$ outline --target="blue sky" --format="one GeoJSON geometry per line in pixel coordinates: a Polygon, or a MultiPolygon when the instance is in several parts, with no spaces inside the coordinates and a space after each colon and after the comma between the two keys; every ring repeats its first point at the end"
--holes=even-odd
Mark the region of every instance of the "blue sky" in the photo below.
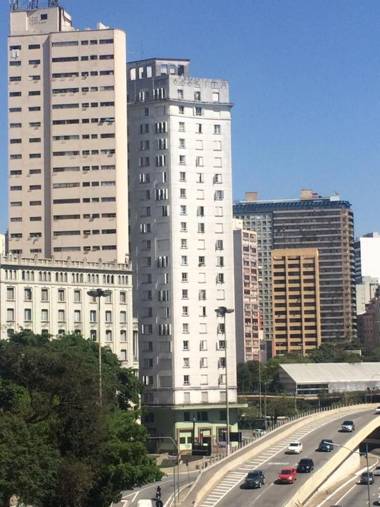
{"type": "MultiPolygon", "coordinates": [[[[375,0],[247,0],[110,0],[61,0],[61,4],[72,14],[76,28],[94,27],[97,21],[127,30],[129,60],[155,56],[190,58],[192,62],[192,75],[229,79],[233,103],[233,151],[234,199],[240,199],[246,191],[257,190],[262,198],[297,197],[300,187],[310,187],[323,194],[338,192],[353,203],[357,234],[380,229],[379,195],[380,187],[380,124],[380,2],[375,0]]],[[[3,0],[0,12],[0,27],[1,35],[0,64],[4,71],[0,76],[0,229],[5,229],[7,221],[7,145],[6,40],[8,29],[7,2],[3,0]]]]}

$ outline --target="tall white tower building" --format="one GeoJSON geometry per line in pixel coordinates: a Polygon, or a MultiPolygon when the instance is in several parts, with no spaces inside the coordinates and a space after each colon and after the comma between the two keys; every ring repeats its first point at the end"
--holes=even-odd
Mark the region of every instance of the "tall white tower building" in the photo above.
{"type": "Polygon", "coordinates": [[[169,427],[176,429],[176,436],[185,450],[193,439],[211,436],[217,441],[223,438],[226,426],[226,364],[228,373],[229,401],[232,405],[231,423],[236,415],[236,378],[235,321],[233,313],[226,315],[226,329],[214,310],[221,306],[234,309],[231,159],[231,106],[227,81],[190,77],[188,60],[154,58],[130,63],[128,67],[129,176],[131,211],[131,244],[135,273],[135,311],[140,323],[140,368],[146,388],[144,401],[148,408],[147,421],[157,433],[167,434],[169,427]]]}
{"type": "Polygon", "coordinates": [[[22,1],[13,0],[10,15],[10,33],[8,47],[9,67],[9,252],[27,257],[46,257],[111,261],[125,262],[128,249],[127,153],[126,96],[126,37],[124,31],[110,29],[101,24],[94,30],[74,30],[70,15],[53,0],[47,1],[47,8],[34,8],[39,2],[28,2],[28,8],[21,8],[22,1]]]}

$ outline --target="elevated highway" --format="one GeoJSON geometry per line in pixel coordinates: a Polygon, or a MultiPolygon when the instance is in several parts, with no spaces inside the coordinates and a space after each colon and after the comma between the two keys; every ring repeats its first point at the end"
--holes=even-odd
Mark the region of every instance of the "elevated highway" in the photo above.
{"type": "MultiPolygon", "coordinates": [[[[310,416],[286,425],[270,435],[259,440],[239,456],[233,455],[203,473],[183,505],[199,507],[229,506],[292,507],[306,505],[306,501],[331,474],[350,455],[350,451],[341,447],[330,453],[322,453],[315,451],[321,439],[328,438],[340,445],[353,449],[380,424],[380,417],[374,416],[374,405],[358,405],[310,416]],[[296,482],[292,485],[279,485],[275,482],[281,467],[296,465],[301,457],[311,457],[316,465],[313,474],[299,474],[296,482]],[[240,488],[247,473],[254,469],[262,469],[266,476],[266,484],[262,489],[247,490],[240,488]],[[289,441],[297,439],[303,441],[303,453],[299,456],[285,454],[289,441]],[[343,419],[353,419],[356,425],[356,432],[352,434],[338,432],[343,419]]],[[[359,453],[357,453],[358,466],[359,468],[359,453]]]]}

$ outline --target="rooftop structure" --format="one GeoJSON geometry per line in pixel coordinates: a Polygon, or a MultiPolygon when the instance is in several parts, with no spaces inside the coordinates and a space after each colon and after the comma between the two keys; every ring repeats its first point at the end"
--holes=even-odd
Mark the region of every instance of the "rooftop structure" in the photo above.
{"type": "Polygon", "coordinates": [[[280,364],[280,381],[288,392],[297,392],[297,394],[312,395],[325,392],[326,393],[358,391],[365,391],[368,389],[380,389],[380,362],[360,362],[356,363],[302,363],[280,364]]]}

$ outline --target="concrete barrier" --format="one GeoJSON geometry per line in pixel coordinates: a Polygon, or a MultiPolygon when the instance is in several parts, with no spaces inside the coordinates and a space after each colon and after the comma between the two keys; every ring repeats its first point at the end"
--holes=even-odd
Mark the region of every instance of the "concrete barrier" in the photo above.
{"type": "MultiPolygon", "coordinates": [[[[302,485],[284,507],[296,507],[307,506],[312,501],[312,497],[318,493],[328,485],[331,487],[330,477],[343,465],[353,452],[366,437],[380,425],[380,417],[375,417],[364,427],[357,431],[353,437],[344,444],[345,446],[338,449],[326,464],[322,466],[319,470],[315,471],[311,477],[302,485]]],[[[369,406],[374,408],[374,405],[369,406]]]]}
{"type": "MultiPolygon", "coordinates": [[[[269,438],[262,437],[264,441],[256,441],[241,450],[235,458],[231,456],[214,465],[202,475],[208,475],[205,484],[200,484],[205,477],[200,477],[197,483],[198,490],[192,499],[190,494],[182,505],[186,505],[199,506],[202,500],[222,479],[228,473],[272,446],[312,420],[321,419],[329,415],[340,414],[344,412],[362,411],[374,407],[374,404],[362,404],[358,405],[341,407],[331,410],[314,413],[301,419],[292,421],[273,431],[273,435],[269,438]],[[219,465],[219,469],[212,471],[215,465],[219,465]]],[[[297,506],[303,504],[293,504],[297,506]]],[[[291,507],[289,503],[287,507],[291,507]]]]}

